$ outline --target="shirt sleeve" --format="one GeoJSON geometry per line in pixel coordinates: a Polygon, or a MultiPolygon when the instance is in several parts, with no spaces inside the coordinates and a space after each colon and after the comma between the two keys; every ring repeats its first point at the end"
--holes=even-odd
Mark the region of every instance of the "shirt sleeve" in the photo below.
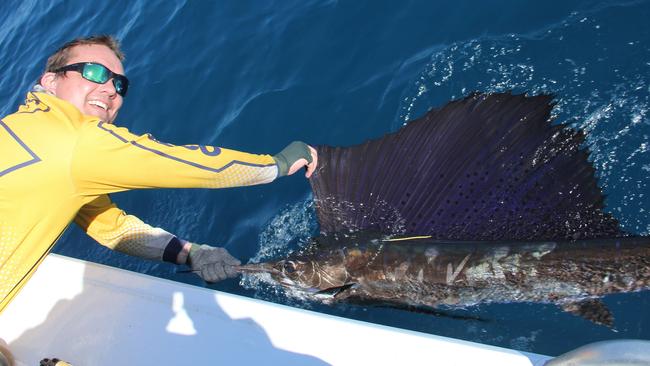
{"type": "Polygon", "coordinates": [[[252,185],[270,182],[277,177],[278,169],[274,159],[269,155],[258,155],[212,146],[190,145],[178,146],[158,141],[149,134],[139,136],[131,133],[126,129],[102,122],[93,122],[82,125],[72,158],[71,175],[74,183],[81,194],[95,195],[140,188],[217,188],[252,185]]]}
{"type": "Polygon", "coordinates": [[[133,215],[128,215],[114,204],[107,195],[102,195],[80,208],[74,220],[87,234],[101,244],[111,249],[133,256],[155,260],[162,260],[169,243],[177,240],[174,235],[169,233],[162,229],[153,227],[143,222],[133,215]]]}

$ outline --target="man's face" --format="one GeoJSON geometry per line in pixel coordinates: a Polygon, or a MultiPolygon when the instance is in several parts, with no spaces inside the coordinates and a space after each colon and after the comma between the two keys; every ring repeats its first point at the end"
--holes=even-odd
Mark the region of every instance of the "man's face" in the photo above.
{"type": "MultiPolygon", "coordinates": [[[[57,75],[50,75],[48,80],[48,73],[42,78],[42,85],[56,96],[69,102],[75,106],[84,114],[99,117],[102,121],[110,123],[114,121],[123,102],[123,97],[117,93],[111,79],[103,84],[94,83],[83,78],[79,72],[73,71],[68,71],[64,74],[57,75]]],[[[81,45],[70,48],[70,56],[67,65],[83,62],[92,62],[102,64],[113,72],[124,75],[124,70],[120,61],[110,48],[102,45],[81,45]]]]}

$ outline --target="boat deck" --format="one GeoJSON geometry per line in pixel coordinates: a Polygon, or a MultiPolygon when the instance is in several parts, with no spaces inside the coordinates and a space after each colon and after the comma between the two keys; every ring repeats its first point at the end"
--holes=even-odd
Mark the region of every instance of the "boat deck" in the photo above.
{"type": "Polygon", "coordinates": [[[7,341],[20,365],[37,365],[41,359],[55,357],[69,362],[76,366],[93,365],[226,365],[230,364],[245,365],[273,364],[282,365],[456,365],[541,366],[549,357],[341,318],[198,287],[57,255],[50,253],[27,285],[0,316],[0,337],[7,341]]]}

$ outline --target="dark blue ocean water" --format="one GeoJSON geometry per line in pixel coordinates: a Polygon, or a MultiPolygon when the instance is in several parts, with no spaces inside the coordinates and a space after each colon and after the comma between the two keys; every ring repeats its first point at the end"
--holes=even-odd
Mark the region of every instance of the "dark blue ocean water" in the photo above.
{"type": "MultiPolygon", "coordinates": [[[[274,153],[296,138],[313,144],[350,145],[392,131],[431,108],[475,90],[555,93],[557,118],[589,131],[588,141],[609,211],[619,219],[624,229],[636,234],[650,235],[650,145],[650,26],[650,1],[361,1],[80,1],[9,1],[0,4],[0,115],[12,113],[42,71],[47,56],[65,41],[84,34],[111,33],[120,38],[127,57],[124,67],[133,84],[117,123],[137,133],[151,132],[158,140],[179,144],[210,144],[260,153],[274,153]]],[[[219,190],[157,190],[120,193],[112,197],[126,211],[191,241],[224,246],[243,261],[284,254],[318,232],[308,182],[297,175],[265,186],[219,190]]],[[[303,302],[251,279],[225,281],[212,288],[352,318],[507,347],[554,355],[588,342],[619,338],[650,338],[650,292],[608,296],[604,300],[616,317],[616,329],[601,327],[565,313],[550,304],[494,304],[463,309],[459,314],[480,317],[485,321],[453,319],[390,309],[354,306],[327,306],[303,302]]],[[[176,266],[142,261],[104,249],[72,226],[56,246],[55,252],[204,287],[194,275],[176,273],[176,266]]]]}

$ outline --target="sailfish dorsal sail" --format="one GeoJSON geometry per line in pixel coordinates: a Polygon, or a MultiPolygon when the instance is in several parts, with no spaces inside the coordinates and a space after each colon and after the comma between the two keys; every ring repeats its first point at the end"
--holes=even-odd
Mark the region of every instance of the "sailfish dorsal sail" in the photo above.
{"type": "Polygon", "coordinates": [[[432,110],[395,132],[359,145],[348,147],[318,146],[319,167],[311,180],[321,232],[325,234],[350,231],[371,230],[387,234],[428,235],[439,239],[462,240],[541,240],[580,239],[623,236],[617,222],[610,214],[603,211],[604,201],[585,147],[583,132],[561,124],[551,124],[552,95],[529,96],[506,93],[482,94],[477,93],[432,110]]]}

